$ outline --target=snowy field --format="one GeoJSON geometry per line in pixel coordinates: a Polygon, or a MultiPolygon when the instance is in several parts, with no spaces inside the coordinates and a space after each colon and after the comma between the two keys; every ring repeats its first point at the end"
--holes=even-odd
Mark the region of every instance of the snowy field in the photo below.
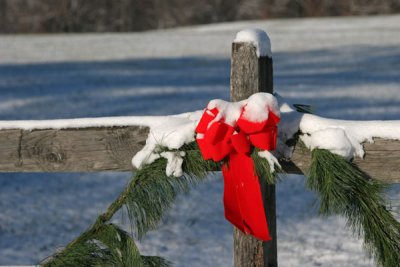
{"type": "MultiPolygon", "coordinates": [[[[179,113],[203,108],[213,98],[229,99],[230,45],[236,32],[244,28],[257,27],[266,30],[270,35],[274,60],[275,90],[293,102],[313,105],[317,113],[326,117],[361,120],[384,119],[400,120],[400,15],[363,18],[294,19],[230,23],[140,33],[122,34],[23,35],[0,36],[0,120],[67,118],[130,115],[158,115],[179,113]]],[[[93,222],[98,214],[116,197],[130,178],[130,173],[71,174],[4,174],[0,175],[0,265],[35,264],[75,237],[93,222]]],[[[304,188],[304,177],[291,175],[285,178],[277,187],[278,223],[278,259],[281,266],[367,267],[373,264],[362,251],[361,242],[353,238],[341,217],[320,218],[316,215],[315,206],[316,197],[304,188]]],[[[232,227],[223,219],[222,193],[223,187],[220,175],[216,174],[189,194],[180,196],[159,230],[150,233],[139,245],[144,254],[161,255],[174,262],[176,267],[232,266],[232,227]]],[[[394,200],[393,208],[399,211],[400,199],[400,186],[396,186],[387,195],[394,200]]],[[[114,218],[119,223],[127,224],[127,218],[121,213],[114,218]]]]}

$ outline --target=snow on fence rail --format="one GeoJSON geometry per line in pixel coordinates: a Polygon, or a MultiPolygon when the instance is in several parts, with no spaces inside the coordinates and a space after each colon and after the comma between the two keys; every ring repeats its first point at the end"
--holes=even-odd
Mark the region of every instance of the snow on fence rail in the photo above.
{"type": "MultiPolygon", "coordinates": [[[[144,147],[151,129],[164,120],[178,120],[191,115],[183,114],[174,116],[160,117],[124,117],[35,121],[0,121],[0,172],[88,172],[111,171],[133,171],[131,158],[144,147]]],[[[231,100],[236,101],[244,99],[257,92],[273,92],[273,71],[272,60],[268,38],[264,32],[256,31],[251,35],[243,34],[232,44],[231,79],[231,100]]],[[[235,267],[257,266],[277,266],[275,185],[270,185],[263,194],[266,201],[267,218],[273,240],[263,244],[250,236],[245,236],[239,231],[235,229],[234,250],[234,261],[235,267]]],[[[400,182],[400,141],[377,139],[372,143],[363,143],[365,155],[363,159],[355,158],[353,162],[363,171],[380,180],[390,183],[400,182]]],[[[307,173],[311,160],[311,152],[302,145],[297,144],[290,159],[279,159],[284,170],[289,173],[307,173]]]]}

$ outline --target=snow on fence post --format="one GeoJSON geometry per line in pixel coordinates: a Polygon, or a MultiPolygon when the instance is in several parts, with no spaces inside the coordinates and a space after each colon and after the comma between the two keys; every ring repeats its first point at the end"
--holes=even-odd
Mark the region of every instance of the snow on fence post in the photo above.
{"type": "MultiPolygon", "coordinates": [[[[231,101],[239,101],[247,98],[253,94],[259,92],[264,92],[273,93],[273,71],[272,58],[269,38],[265,32],[261,30],[255,29],[253,30],[245,30],[238,33],[232,45],[231,72],[231,83],[230,91],[231,101]]],[[[270,233],[272,237],[272,241],[263,243],[249,235],[244,234],[236,228],[234,230],[234,267],[277,267],[277,245],[276,222],[276,208],[275,185],[266,185],[265,179],[260,179],[264,202],[270,233]]]]}

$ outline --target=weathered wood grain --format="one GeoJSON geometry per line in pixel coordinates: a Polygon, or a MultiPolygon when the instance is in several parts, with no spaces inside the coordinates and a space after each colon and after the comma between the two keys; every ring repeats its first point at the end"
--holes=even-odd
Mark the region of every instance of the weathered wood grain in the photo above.
{"type": "MultiPolygon", "coordinates": [[[[135,126],[128,127],[113,127],[55,130],[42,130],[28,131],[16,129],[12,130],[0,130],[0,172],[86,172],[109,171],[132,171],[131,158],[143,147],[149,130],[145,127],[135,126]]],[[[364,159],[355,158],[353,162],[362,170],[375,179],[390,183],[400,183],[400,141],[377,139],[372,143],[364,143],[365,155],[364,159]]],[[[290,161],[281,160],[281,164],[287,173],[307,174],[311,160],[310,150],[297,145],[290,161]]]]}
{"type": "Polygon", "coordinates": [[[363,143],[365,154],[364,159],[356,158],[353,161],[360,169],[368,174],[373,178],[388,183],[400,183],[400,141],[379,139],[374,139],[373,143],[363,143]]]}
{"type": "Polygon", "coordinates": [[[73,129],[53,130],[54,129],[29,131],[21,130],[4,130],[0,131],[0,172],[85,172],[108,171],[129,171],[133,170],[131,162],[132,156],[143,147],[149,131],[147,127],[133,126],[128,127],[114,127],[92,128],[73,129]]]}
{"type": "MultiPolygon", "coordinates": [[[[273,77],[272,58],[264,57],[257,58],[256,49],[252,44],[246,43],[233,43],[232,47],[231,70],[231,101],[239,101],[245,99],[255,93],[262,92],[273,93],[273,77]]],[[[235,228],[234,233],[234,267],[277,267],[277,245],[276,222],[276,210],[275,185],[265,185],[265,179],[260,179],[260,184],[263,195],[265,209],[272,241],[266,242],[262,242],[251,236],[246,235],[235,228]]]]}
{"type": "MultiPolygon", "coordinates": [[[[364,159],[358,158],[354,158],[353,162],[363,171],[375,179],[388,183],[400,183],[400,141],[379,139],[375,139],[373,143],[363,143],[365,154],[364,159]]],[[[297,145],[290,161],[281,160],[280,162],[284,170],[288,173],[294,173],[307,175],[311,161],[311,154],[309,150],[301,145],[297,145]]]]}
{"type": "Polygon", "coordinates": [[[20,142],[22,131],[20,130],[2,130],[0,133],[0,170],[4,172],[9,170],[11,171],[16,169],[20,164],[19,157],[20,159],[20,142]]]}

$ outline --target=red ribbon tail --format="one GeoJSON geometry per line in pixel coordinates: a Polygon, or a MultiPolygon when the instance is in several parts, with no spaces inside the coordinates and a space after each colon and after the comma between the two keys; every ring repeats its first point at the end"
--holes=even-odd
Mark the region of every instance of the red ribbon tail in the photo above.
{"type": "Polygon", "coordinates": [[[222,165],[222,169],[224,180],[224,193],[223,197],[225,218],[243,232],[245,232],[245,228],[239,206],[236,192],[235,187],[234,177],[226,164],[222,165]]]}
{"type": "Polygon", "coordinates": [[[242,231],[252,235],[261,240],[266,241],[272,240],[271,239],[268,228],[259,180],[254,170],[254,164],[252,160],[248,155],[240,153],[231,153],[229,156],[229,167],[224,167],[223,171],[225,183],[224,184],[224,195],[225,217],[242,231]]]}

